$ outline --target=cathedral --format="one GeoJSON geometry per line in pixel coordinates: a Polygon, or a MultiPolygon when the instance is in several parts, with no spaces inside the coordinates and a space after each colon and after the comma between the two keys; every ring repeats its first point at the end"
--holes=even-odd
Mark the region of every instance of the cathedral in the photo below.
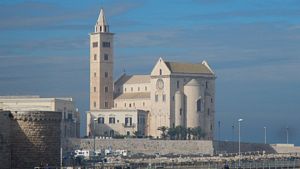
{"type": "Polygon", "coordinates": [[[159,58],[149,75],[131,75],[123,74],[114,81],[113,71],[114,63],[114,48],[113,41],[114,33],[111,33],[102,8],[95,26],[94,32],[90,34],[90,109],[87,113],[87,133],[89,136],[104,137],[113,137],[119,135],[136,135],[158,137],[162,136],[158,128],[163,126],[169,128],[180,126],[187,128],[195,128],[200,127],[205,134],[203,139],[212,140],[214,131],[215,107],[215,83],[216,75],[206,61],[199,63],[186,63],[166,61],[162,58],[159,58]]]}

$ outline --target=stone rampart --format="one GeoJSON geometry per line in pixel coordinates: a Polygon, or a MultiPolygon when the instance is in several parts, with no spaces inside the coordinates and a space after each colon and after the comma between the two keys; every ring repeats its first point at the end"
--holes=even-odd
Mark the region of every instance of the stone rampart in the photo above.
{"type": "Polygon", "coordinates": [[[47,164],[51,166],[59,166],[60,162],[60,128],[61,112],[33,111],[29,111],[27,112],[12,112],[11,114],[13,119],[10,126],[11,130],[11,149],[11,164],[12,168],[17,169],[31,169],[36,166],[43,165],[47,164]]]}
{"type": "Polygon", "coordinates": [[[0,168],[3,169],[10,169],[11,159],[11,153],[10,136],[10,130],[11,116],[10,112],[0,110],[0,168]]]}

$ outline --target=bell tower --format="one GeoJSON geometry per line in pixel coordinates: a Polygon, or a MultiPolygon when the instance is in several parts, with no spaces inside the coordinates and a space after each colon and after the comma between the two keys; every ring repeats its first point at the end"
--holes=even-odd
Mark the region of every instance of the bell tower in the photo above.
{"type": "Polygon", "coordinates": [[[114,59],[113,54],[113,33],[110,33],[109,29],[109,25],[107,24],[103,9],[101,9],[98,19],[95,26],[94,32],[90,34],[90,110],[109,109],[113,107],[113,63],[114,59]]]}

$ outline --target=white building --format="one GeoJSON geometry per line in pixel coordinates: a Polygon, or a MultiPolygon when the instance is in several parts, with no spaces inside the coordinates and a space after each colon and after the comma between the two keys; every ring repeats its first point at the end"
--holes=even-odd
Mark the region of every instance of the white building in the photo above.
{"type": "Polygon", "coordinates": [[[80,114],[75,106],[72,98],[42,98],[39,96],[0,96],[0,109],[5,110],[12,111],[47,111],[62,112],[61,131],[61,136],[62,138],[71,137],[80,137],[80,114]]]}
{"type": "MultiPolygon", "coordinates": [[[[142,111],[147,112],[147,120],[144,133],[155,137],[160,137],[161,132],[156,129],[161,126],[165,126],[169,128],[179,126],[190,128],[201,127],[205,134],[205,139],[213,139],[215,108],[215,82],[216,76],[206,61],[199,63],[182,63],[165,61],[160,57],[149,75],[128,75],[124,74],[112,84],[113,74],[113,34],[109,32],[108,26],[106,22],[103,10],[101,9],[99,17],[95,27],[95,32],[91,34],[90,42],[91,46],[90,53],[90,110],[87,117],[87,132],[93,135],[92,128],[94,120],[101,116],[108,117],[112,111],[116,117],[122,117],[132,111],[142,111]]],[[[94,135],[99,135],[101,126],[97,126],[94,135]]],[[[117,128],[120,131],[125,129],[117,128]]],[[[119,123],[124,123],[124,119],[123,121],[119,123]]]]}

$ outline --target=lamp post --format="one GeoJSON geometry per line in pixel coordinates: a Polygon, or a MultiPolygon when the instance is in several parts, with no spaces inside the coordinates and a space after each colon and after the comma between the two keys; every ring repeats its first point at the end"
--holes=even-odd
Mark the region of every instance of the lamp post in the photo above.
{"type": "Polygon", "coordinates": [[[93,128],[93,144],[94,142],[93,149],[93,168],[95,169],[95,136],[96,134],[95,129],[95,125],[97,121],[96,117],[95,119],[94,117],[93,128]]]}
{"type": "Polygon", "coordinates": [[[241,149],[240,144],[241,140],[241,136],[240,135],[241,135],[240,131],[241,121],[242,123],[243,119],[238,119],[239,128],[239,168],[240,166],[241,152],[240,153],[241,149]]]}
{"type": "Polygon", "coordinates": [[[288,134],[289,130],[288,132],[289,129],[287,125],[286,130],[286,140],[288,145],[289,143],[289,132],[288,134]]]}
{"type": "Polygon", "coordinates": [[[267,144],[267,127],[264,127],[264,143],[267,144]]]}

